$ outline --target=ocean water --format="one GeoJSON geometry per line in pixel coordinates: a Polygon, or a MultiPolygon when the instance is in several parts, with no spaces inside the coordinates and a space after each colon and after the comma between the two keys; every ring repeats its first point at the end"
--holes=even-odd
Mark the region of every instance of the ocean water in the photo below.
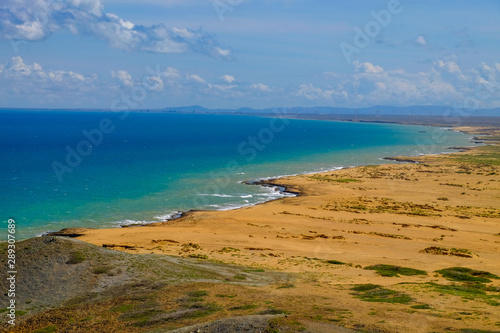
{"type": "Polygon", "coordinates": [[[179,212],[195,209],[231,209],[267,201],[285,195],[273,188],[243,184],[245,181],[361,165],[386,163],[381,157],[449,152],[448,146],[472,146],[469,135],[438,128],[400,125],[277,119],[239,116],[156,113],[134,113],[38,111],[16,111],[0,111],[0,177],[1,183],[0,220],[5,229],[9,218],[16,220],[18,238],[27,238],[68,227],[117,227],[121,225],[156,222],[176,216],[179,212]]]}

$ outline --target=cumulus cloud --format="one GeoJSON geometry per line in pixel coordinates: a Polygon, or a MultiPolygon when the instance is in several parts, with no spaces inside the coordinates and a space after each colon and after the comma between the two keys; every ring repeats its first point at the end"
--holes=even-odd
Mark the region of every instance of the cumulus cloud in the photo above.
{"type": "Polygon", "coordinates": [[[434,61],[428,70],[424,72],[411,73],[400,69],[396,70],[385,70],[380,66],[370,63],[353,62],[355,74],[345,74],[325,72],[324,76],[329,78],[329,85],[325,87],[302,84],[294,91],[294,95],[315,102],[327,102],[345,106],[390,104],[395,105],[416,105],[420,104],[451,105],[462,102],[467,98],[477,98],[481,107],[498,107],[500,103],[500,64],[482,64],[478,68],[465,70],[460,67],[456,56],[451,56],[434,61]]]}
{"type": "Polygon", "coordinates": [[[111,73],[113,78],[116,78],[123,86],[128,87],[132,87],[133,85],[133,81],[132,77],[127,71],[123,70],[118,70],[120,71],[112,71],[111,73]]]}
{"type": "Polygon", "coordinates": [[[224,82],[231,83],[235,81],[235,78],[233,76],[229,75],[225,74],[227,75],[224,75],[220,77],[224,82]]]}
{"type": "Polygon", "coordinates": [[[204,84],[207,82],[204,79],[199,76],[195,74],[189,74],[191,75],[187,75],[187,79],[192,81],[196,81],[195,82],[204,84]]]}
{"type": "Polygon", "coordinates": [[[272,90],[266,85],[261,83],[257,83],[255,84],[250,85],[250,88],[253,89],[261,91],[268,92],[272,90]]]}
{"type": "Polygon", "coordinates": [[[0,5],[0,39],[37,41],[47,38],[53,33],[59,30],[68,30],[76,34],[80,33],[89,34],[106,41],[111,47],[131,52],[138,51],[160,53],[171,53],[192,52],[204,54],[223,59],[231,59],[231,50],[219,47],[213,36],[200,30],[195,30],[184,28],[168,27],[163,24],[148,26],[140,25],[127,21],[112,13],[104,13],[101,0],[5,0],[0,5]]]}
{"type": "Polygon", "coordinates": [[[161,72],[161,75],[166,78],[172,78],[170,79],[180,78],[181,75],[179,74],[178,70],[172,67],[167,67],[165,71],[161,72]]]}
{"type": "Polygon", "coordinates": [[[361,63],[358,61],[353,61],[353,66],[354,64],[355,68],[357,71],[361,71],[366,73],[370,73],[374,74],[383,72],[383,68],[382,67],[377,65],[373,65],[372,63],[367,62],[361,63]]]}
{"type": "Polygon", "coordinates": [[[316,87],[311,84],[301,84],[295,94],[296,96],[303,97],[309,100],[315,100],[332,99],[332,97],[335,93],[335,90],[331,89],[323,89],[316,87]]]}
{"type": "Polygon", "coordinates": [[[17,56],[12,58],[6,65],[0,65],[0,84],[3,88],[0,92],[0,99],[10,103],[14,101],[18,101],[19,105],[46,105],[52,107],[56,105],[63,107],[71,105],[78,107],[89,105],[92,100],[105,91],[111,92],[101,85],[100,78],[97,74],[86,75],[70,70],[47,70],[37,63],[26,63],[21,57],[17,56]]]}
{"type": "Polygon", "coordinates": [[[86,76],[72,71],[65,71],[61,70],[53,71],[45,71],[41,65],[37,63],[30,64],[26,64],[20,56],[16,56],[11,59],[3,68],[0,74],[0,78],[3,80],[22,81],[30,82],[31,80],[33,85],[52,85],[65,86],[69,88],[72,84],[79,83],[91,83],[97,80],[97,75],[86,76]]]}
{"type": "Polygon", "coordinates": [[[418,36],[417,37],[415,41],[416,44],[420,46],[426,46],[427,44],[427,42],[424,36],[420,35],[418,36]]]}

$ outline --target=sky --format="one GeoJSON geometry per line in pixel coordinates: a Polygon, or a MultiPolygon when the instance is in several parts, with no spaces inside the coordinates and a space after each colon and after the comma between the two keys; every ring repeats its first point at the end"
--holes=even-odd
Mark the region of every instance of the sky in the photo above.
{"type": "Polygon", "coordinates": [[[500,108],[500,4],[497,0],[173,0],[3,0],[0,4],[0,108],[57,108],[150,109],[191,105],[199,105],[210,108],[258,108],[314,106],[349,107],[434,105],[445,106],[468,105],[480,108],[500,108]]]}

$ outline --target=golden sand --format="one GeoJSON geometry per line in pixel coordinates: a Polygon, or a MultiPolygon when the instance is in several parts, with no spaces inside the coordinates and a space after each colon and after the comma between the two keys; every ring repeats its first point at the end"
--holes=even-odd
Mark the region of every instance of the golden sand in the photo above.
{"type": "MultiPolygon", "coordinates": [[[[269,182],[284,186],[300,195],[237,210],[189,212],[179,219],[147,226],[112,229],[71,229],[82,234],[79,239],[101,246],[133,253],[159,253],[167,255],[191,257],[290,273],[294,276],[293,288],[282,289],[279,295],[297,300],[293,307],[299,319],[308,320],[318,314],[320,321],[329,319],[322,309],[328,305],[346,309],[350,314],[349,320],[338,321],[347,327],[359,322],[391,332],[425,332],[443,330],[447,327],[497,329],[500,322],[500,298],[471,298],[440,292],[426,282],[447,285],[451,283],[434,271],[457,266],[490,272],[500,276],[500,169],[497,146],[490,146],[462,153],[414,158],[420,163],[366,166],[316,174],[281,178],[269,182]],[[351,294],[352,285],[366,283],[379,284],[411,296],[413,300],[410,305],[429,304],[430,310],[414,310],[407,304],[393,304],[363,301],[351,294]],[[384,277],[364,267],[377,264],[387,264],[424,270],[428,275],[384,277]],[[335,264],[334,260],[345,264],[335,264]]],[[[494,280],[489,285],[498,288],[500,280],[494,280]]]]}

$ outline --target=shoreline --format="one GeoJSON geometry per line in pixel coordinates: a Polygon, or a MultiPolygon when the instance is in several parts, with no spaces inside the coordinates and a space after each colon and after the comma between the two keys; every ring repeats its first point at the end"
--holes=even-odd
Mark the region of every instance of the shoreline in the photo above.
{"type": "MultiPolygon", "coordinates": [[[[500,127],[491,133],[489,143],[464,152],[408,157],[394,156],[403,162],[411,159],[418,163],[368,165],[260,181],[266,186],[278,186],[297,195],[238,209],[222,211],[188,211],[178,219],[132,228],[91,229],[85,228],[64,229],[65,237],[46,236],[26,241],[23,251],[40,252],[40,263],[46,263],[45,270],[28,264],[26,276],[37,276],[58,262],[67,271],[89,267],[81,276],[93,280],[99,292],[118,285],[122,288],[109,299],[109,294],[103,294],[104,299],[90,302],[102,310],[99,318],[110,320],[109,326],[135,325],[123,318],[135,318],[144,306],[159,315],[135,323],[147,323],[149,329],[172,329],[246,315],[255,318],[262,314],[286,314],[278,327],[306,327],[309,332],[356,332],[360,330],[380,332],[461,332],[465,330],[498,331],[500,298],[500,201],[500,127]],[[192,294],[201,295],[195,306],[215,309],[199,318],[170,318],[171,313],[186,313],[186,297],[192,294]],[[58,255],[47,261],[47,252],[31,250],[33,241],[43,244],[42,249],[69,244],[62,250],[51,250],[58,255]],[[74,265],[67,265],[78,248],[88,260],[74,265]],[[209,269],[221,274],[219,279],[194,278],[209,269]],[[175,278],[159,284],[163,275],[189,267],[189,272],[176,273],[175,278]],[[114,261],[115,256],[124,256],[140,264],[126,264],[114,261]],[[125,279],[127,271],[148,273],[139,284],[136,273],[125,279]],[[129,292],[139,292],[141,297],[127,296],[129,292]],[[144,298],[144,286],[148,286],[148,296],[144,298]]],[[[68,322],[74,322],[74,316],[83,323],[88,317],[88,302],[85,297],[75,304],[34,315],[38,319],[71,312],[68,322]]],[[[483,128],[467,129],[474,133],[484,133],[483,128]]]]}
{"type": "MultiPolygon", "coordinates": [[[[173,216],[162,221],[148,221],[144,223],[117,224],[116,227],[89,228],[83,227],[68,227],[55,231],[47,231],[35,237],[47,235],[64,236],[64,230],[71,229],[94,229],[98,230],[112,228],[132,228],[165,223],[177,220],[184,217],[188,214],[194,212],[213,212],[235,210],[251,207],[286,198],[286,195],[261,202],[246,204],[239,207],[216,209],[190,209],[186,211],[175,210],[175,213],[164,214],[173,216]]],[[[243,184],[260,186],[273,187],[282,194],[289,193],[294,196],[299,196],[300,192],[288,191],[284,186],[277,183],[268,183],[268,181],[274,182],[279,179],[284,178],[306,175],[311,175],[339,170],[367,166],[363,164],[355,166],[345,166],[332,168],[319,171],[307,171],[303,173],[267,177],[263,177],[253,180],[243,180],[238,182],[243,184]],[[278,190],[281,186],[285,190],[278,190]]],[[[459,153],[465,151],[473,150],[479,146],[474,141],[478,137],[472,137],[468,140],[472,146],[462,147],[449,147],[445,149],[453,150],[455,151],[404,156],[384,157],[379,157],[380,162],[386,160],[401,163],[418,163],[414,158],[425,156],[436,156],[459,153]]],[[[406,126],[438,127],[444,130],[459,132],[466,134],[473,134],[475,130],[483,128],[481,127],[474,127],[462,126],[454,127],[430,124],[415,124],[403,122],[379,122],[371,120],[359,121],[365,123],[384,124],[382,123],[406,126]],[[456,130],[456,128],[461,128],[461,130],[456,130]]],[[[326,120],[325,119],[304,119],[305,120],[352,122],[349,120],[340,120],[334,119],[326,120]]],[[[268,118],[265,115],[252,115],[255,117],[261,117],[268,118]]],[[[293,117],[285,119],[302,119],[293,117]]],[[[483,146],[489,144],[483,142],[483,146]]],[[[382,165],[387,163],[375,164],[382,165]]]]}

